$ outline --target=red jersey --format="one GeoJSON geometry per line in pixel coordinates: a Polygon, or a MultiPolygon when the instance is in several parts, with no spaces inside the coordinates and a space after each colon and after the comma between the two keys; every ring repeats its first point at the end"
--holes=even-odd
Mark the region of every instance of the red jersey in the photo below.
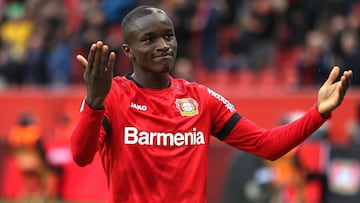
{"type": "Polygon", "coordinates": [[[208,149],[211,136],[215,136],[219,139],[239,149],[255,154],[264,158],[273,160],[283,155],[308,137],[325,121],[314,107],[300,119],[288,125],[272,129],[264,129],[238,114],[234,106],[221,95],[202,85],[184,80],[170,78],[171,85],[165,89],[153,89],[143,88],[129,77],[115,77],[110,91],[105,101],[105,110],[93,110],[84,101],[81,111],[79,120],[72,133],[71,144],[74,160],[80,165],[85,165],[91,162],[95,152],[100,153],[107,178],[112,203],[127,202],[188,202],[200,203],[206,201],[206,188],[208,160],[208,149]]]}

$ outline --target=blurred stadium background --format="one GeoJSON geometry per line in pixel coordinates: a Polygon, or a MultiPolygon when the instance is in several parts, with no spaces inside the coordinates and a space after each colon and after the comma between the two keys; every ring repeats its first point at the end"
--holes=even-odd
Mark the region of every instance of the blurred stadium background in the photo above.
{"type": "Polygon", "coordinates": [[[360,66],[360,0],[352,0],[165,0],[159,1],[139,0],[0,0],[0,123],[0,202],[67,202],[104,203],[107,198],[107,185],[98,157],[90,167],[78,168],[71,160],[68,143],[69,133],[77,117],[80,104],[85,95],[80,64],[75,61],[75,54],[86,54],[91,43],[100,39],[109,44],[111,49],[117,53],[117,64],[114,71],[116,75],[123,75],[131,71],[131,65],[121,52],[121,40],[120,21],[128,11],[140,4],[150,4],[163,8],[173,19],[179,46],[177,63],[173,72],[173,77],[182,77],[205,84],[222,94],[234,104],[242,115],[265,127],[271,127],[288,122],[307,110],[316,102],[317,90],[327,76],[332,65],[336,64],[345,69],[352,68],[354,73],[353,86],[340,109],[336,110],[330,120],[306,142],[278,161],[268,162],[235,150],[213,139],[210,148],[208,191],[209,202],[217,203],[254,202],[258,203],[321,202],[360,202],[360,66]]]}

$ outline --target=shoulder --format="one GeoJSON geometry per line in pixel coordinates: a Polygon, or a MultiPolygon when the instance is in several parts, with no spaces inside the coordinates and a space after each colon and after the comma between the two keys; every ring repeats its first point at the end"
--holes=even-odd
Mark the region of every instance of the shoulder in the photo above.
{"type": "Polygon", "coordinates": [[[171,78],[171,82],[173,85],[174,86],[178,88],[180,87],[186,89],[203,90],[207,90],[207,88],[206,86],[196,82],[190,81],[188,81],[184,79],[171,78]]]}
{"type": "Polygon", "coordinates": [[[193,94],[197,94],[199,98],[199,100],[204,101],[218,105],[218,104],[225,105],[228,110],[234,111],[235,108],[234,105],[221,94],[214,90],[202,84],[200,84],[196,82],[190,82],[183,79],[174,79],[176,85],[178,85],[182,87],[188,91],[186,92],[192,92],[193,94]]]}
{"type": "Polygon", "coordinates": [[[132,81],[128,80],[125,76],[115,76],[112,81],[112,83],[110,91],[108,95],[109,98],[109,96],[111,97],[116,95],[117,96],[130,93],[128,92],[130,91],[134,91],[134,88],[132,88],[133,84],[132,85],[132,81]]]}
{"type": "Polygon", "coordinates": [[[132,82],[133,81],[131,81],[124,76],[116,76],[113,78],[112,85],[112,90],[126,88],[130,86],[131,86],[132,82]]]}
{"type": "Polygon", "coordinates": [[[113,81],[112,82],[116,84],[120,84],[125,83],[130,81],[124,76],[114,76],[113,81]]]}
{"type": "Polygon", "coordinates": [[[179,90],[181,89],[188,94],[196,95],[198,96],[200,100],[208,100],[212,98],[217,98],[218,100],[221,96],[210,88],[203,84],[202,84],[195,82],[188,81],[184,79],[173,79],[172,83],[173,83],[174,88],[179,90]]]}

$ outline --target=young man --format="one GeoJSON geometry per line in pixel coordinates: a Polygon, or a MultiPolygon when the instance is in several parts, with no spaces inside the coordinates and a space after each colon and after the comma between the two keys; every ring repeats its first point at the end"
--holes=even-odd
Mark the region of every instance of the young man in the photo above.
{"type": "Polygon", "coordinates": [[[84,68],[84,78],[87,89],[87,95],[82,105],[79,119],[71,135],[71,147],[74,160],[80,167],[91,163],[96,152],[100,153],[106,174],[112,203],[126,202],[206,202],[206,187],[208,160],[208,151],[210,136],[214,136],[237,149],[246,151],[266,159],[275,160],[302,142],[324,123],[334,109],[340,105],[347,90],[352,76],[352,71],[344,71],[340,81],[334,82],[339,73],[339,67],[334,67],[328,79],[319,91],[317,103],[300,119],[290,124],[271,129],[264,129],[239,114],[231,103],[219,94],[202,85],[170,77],[169,73],[173,67],[176,55],[177,45],[173,23],[163,10],[147,6],[139,6],[132,11],[123,19],[122,30],[124,39],[123,50],[133,63],[133,72],[126,76],[112,78],[115,56],[101,41],[92,44],[87,59],[81,55],[77,57],[84,68]]]}

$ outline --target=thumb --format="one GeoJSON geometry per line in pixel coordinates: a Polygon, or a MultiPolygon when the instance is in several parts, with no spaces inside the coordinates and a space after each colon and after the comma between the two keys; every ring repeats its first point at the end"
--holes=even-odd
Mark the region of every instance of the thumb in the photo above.
{"type": "Polygon", "coordinates": [[[330,85],[334,83],[338,76],[340,71],[340,68],[338,66],[334,66],[331,71],[327,80],[326,80],[324,84],[326,85],[330,85]]]}
{"type": "Polygon", "coordinates": [[[76,57],[78,61],[82,64],[83,70],[85,70],[87,68],[88,64],[88,62],[86,58],[81,55],[77,55],[76,57]]]}

